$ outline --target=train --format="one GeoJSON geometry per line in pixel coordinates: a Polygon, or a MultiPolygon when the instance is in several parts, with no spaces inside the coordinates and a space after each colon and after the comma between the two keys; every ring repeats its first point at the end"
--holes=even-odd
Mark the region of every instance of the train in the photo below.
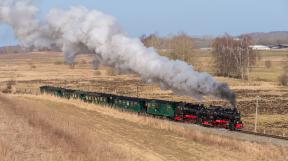
{"type": "Polygon", "coordinates": [[[49,86],[41,86],[39,91],[43,94],[48,94],[68,99],[79,99],[85,102],[103,105],[115,108],[118,108],[122,110],[134,112],[139,114],[143,114],[155,117],[163,118],[179,122],[190,123],[197,124],[210,127],[225,128],[231,130],[239,130],[244,126],[241,120],[241,115],[237,108],[227,108],[227,107],[199,104],[180,102],[162,100],[154,99],[149,99],[134,97],[123,96],[112,94],[94,92],[90,92],[78,90],[49,86]]]}

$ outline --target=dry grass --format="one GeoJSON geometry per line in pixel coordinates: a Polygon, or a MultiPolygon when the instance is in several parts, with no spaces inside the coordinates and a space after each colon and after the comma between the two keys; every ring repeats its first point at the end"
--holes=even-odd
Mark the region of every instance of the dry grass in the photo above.
{"type": "MultiPolygon", "coordinates": [[[[288,51],[262,51],[258,53],[261,58],[257,60],[257,62],[255,66],[251,67],[249,74],[249,80],[252,81],[257,81],[274,82],[278,82],[278,78],[281,74],[283,72],[283,68],[285,65],[285,60],[287,63],[287,59],[288,51]],[[266,68],[266,63],[270,61],[269,68],[266,68]]],[[[196,69],[200,69],[202,71],[206,71],[213,74],[215,73],[213,63],[212,54],[208,52],[206,53],[199,53],[197,56],[197,62],[195,63],[196,69]]]]}
{"type": "Polygon", "coordinates": [[[103,140],[94,136],[95,134],[86,127],[82,127],[82,125],[75,123],[76,120],[63,119],[56,111],[49,112],[34,110],[33,105],[22,102],[22,104],[13,103],[12,101],[3,97],[0,100],[3,104],[1,106],[1,112],[5,112],[9,118],[1,121],[7,122],[10,127],[15,128],[16,137],[14,141],[12,136],[5,136],[5,132],[9,132],[8,127],[6,131],[2,131],[6,127],[1,126],[2,137],[0,137],[0,161],[32,160],[43,161],[51,160],[64,161],[68,160],[75,161],[99,161],[108,160],[106,161],[115,160],[127,160],[131,161],[138,160],[137,156],[133,156],[119,146],[103,140]],[[7,144],[14,146],[10,148],[7,144]],[[30,159],[25,157],[30,155],[30,159]],[[14,124],[17,120],[17,125],[14,124]],[[41,157],[39,159],[38,153],[41,157]]]}
{"type": "MultiPolygon", "coordinates": [[[[217,100],[213,98],[205,97],[202,101],[196,100],[190,97],[177,96],[168,90],[162,90],[156,85],[143,83],[137,75],[117,75],[109,76],[110,69],[103,67],[95,71],[89,62],[93,59],[91,55],[82,55],[78,57],[73,70],[64,61],[62,53],[57,53],[43,52],[41,53],[20,54],[4,55],[0,55],[0,89],[6,89],[10,80],[14,80],[17,84],[12,86],[13,93],[20,93],[39,94],[39,86],[44,85],[50,85],[83,90],[88,91],[93,91],[118,94],[120,95],[137,96],[137,85],[140,97],[190,102],[197,103],[224,105],[230,105],[226,102],[217,100]],[[27,61],[37,66],[33,71],[27,61]],[[56,62],[63,62],[61,63],[55,63],[56,62]]],[[[258,62],[256,67],[251,70],[251,81],[242,81],[237,79],[233,79],[220,77],[216,77],[219,81],[228,83],[236,93],[239,101],[238,106],[240,110],[244,115],[243,118],[246,123],[248,123],[246,127],[253,126],[249,120],[249,115],[255,112],[256,95],[261,96],[261,105],[259,110],[271,115],[272,116],[281,114],[286,115],[288,112],[285,108],[288,101],[288,87],[279,86],[278,82],[266,82],[260,81],[266,79],[272,79],[272,81],[277,78],[282,69],[283,53],[264,53],[262,59],[258,62]],[[272,61],[273,65],[270,69],[265,68],[265,61],[272,61]],[[259,81],[252,81],[256,79],[259,81]]],[[[210,63],[203,63],[206,61],[212,61],[209,54],[201,53],[197,59],[197,63],[204,65],[203,70],[207,70],[212,67],[210,63]]],[[[273,130],[276,128],[270,128],[273,130]]]]}
{"type": "MultiPolygon", "coordinates": [[[[259,158],[259,160],[277,160],[288,159],[286,156],[288,156],[287,147],[284,147],[273,145],[264,144],[236,139],[236,138],[218,135],[205,132],[196,128],[187,128],[186,126],[182,126],[178,124],[172,123],[169,121],[161,120],[149,117],[142,116],[132,113],[127,113],[119,111],[113,108],[103,107],[82,102],[78,100],[67,100],[53,97],[53,96],[46,95],[38,97],[40,99],[45,99],[47,100],[71,104],[81,108],[99,112],[103,114],[132,122],[146,126],[150,128],[155,128],[163,130],[174,133],[181,137],[188,139],[200,144],[217,148],[224,149],[228,151],[235,151],[247,154],[256,158],[259,158]]],[[[24,96],[27,97],[35,97],[33,96],[24,96]]]]}
{"type": "MultiPolygon", "coordinates": [[[[278,114],[272,115],[267,114],[263,114],[258,116],[258,129],[257,131],[273,135],[288,136],[288,115],[282,115],[278,114]]],[[[248,117],[246,121],[250,124],[253,125],[255,120],[254,118],[256,117],[252,116],[250,117],[248,117]]],[[[254,125],[249,128],[254,129],[254,125]]]]}
{"type": "Polygon", "coordinates": [[[6,144],[1,141],[0,142],[0,158],[4,160],[9,160],[7,159],[12,160],[15,160],[11,158],[14,156],[13,155],[11,152],[11,148],[6,144]]]}
{"type": "MultiPolygon", "coordinates": [[[[0,55],[0,89],[7,89],[7,83],[11,80],[15,80],[16,84],[12,85],[13,93],[20,93],[39,94],[39,86],[44,85],[50,85],[83,90],[111,93],[115,93],[121,95],[136,96],[137,86],[139,87],[139,93],[140,97],[191,102],[198,103],[226,105],[228,103],[207,97],[200,101],[194,99],[190,97],[176,96],[169,90],[162,91],[157,85],[143,83],[137,75],[126,75],[108,76],[109,69],[103,67],[94,71],[91,63],[92,59],[91,55],[80,55],[77,60],[73,69],[64,63],[63,53],[43,52],[39,53],[16,54],[8,54],[0,55]],[[31,71],[31,64],[37,66],[31,71]]],[[[244,114],[243,119],[248,127],[253,128],[253,114],[255,111],[256,95],[261,96],[259,110],[261,115],[269,115],[270,119],[270,123],[261,119],[259,121],[259,129],[286,131],[287,127],[283,126],[281,127],[277,126],[287,124],[286,120],[273,121],[273,119],[283,115],[285,118],[288,113],[287,109],[288,97],[288,87],[279,86],[279,83],[275,81],[281,72],[283,64],[283,58],[288,52],[270,53],[262,53],[262,59],[258,61],[256,67],[251,70],[251,78],[248,82],[235,79],[216,77],[217,80],[228,83],[236,93],[239,101],[238,104],[240,111],[244,114]],[[273,65],[269,69],[265,68],[265,61],[270,60],[273,65]]],[[[197,59],[196,68],[202,71],[209,71],[211,74],[213,68],[210,55],[202,52],[197,59]]],[[[165,124],[162,124],[163,128],[167,128],[165,124]]]]}

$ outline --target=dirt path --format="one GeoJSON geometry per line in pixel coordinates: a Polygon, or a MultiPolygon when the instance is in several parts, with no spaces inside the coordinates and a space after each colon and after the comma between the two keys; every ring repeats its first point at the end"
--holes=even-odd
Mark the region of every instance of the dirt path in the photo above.
{"type": "Polygon", "coordinates": [[[69,104],[54,102],[48,100],[34,99],[24,97],[6,96],[0,95],[0,160],[6,161],[15,160],[27,161],[68,160],[73,160],[78,161],[91,160],[149,160],[154,161],[163,160],[167,161],[172,160],[179,160],[183,161],[194,160],[213,160],[217,161],[234,160],[257,160],[256,156],[250,156],[236,150],[230,150],[218,148],[197,143],[179,136],[173,133],[166,132],[168,131],[151,128],[128,121],[107,116],[94,111],[88,111],[69,104]]]}

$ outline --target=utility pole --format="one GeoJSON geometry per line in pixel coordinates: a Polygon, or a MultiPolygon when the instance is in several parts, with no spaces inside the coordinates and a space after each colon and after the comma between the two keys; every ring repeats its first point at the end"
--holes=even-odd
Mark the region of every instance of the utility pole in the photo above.
{"type": "Polygon", "coordinates": [[[137,89],[136,87],[137,91],[136,89],[137,94],[136,92],[137,98],[139,98],[139,85],[137,83],[137,89]]]}
{"type": "Polygon", "coordinates": [[[259,99],[261,97],[257,96],[256,99],[256,107],[255,114],[255,118],[254,131],[257,132],[257,128],[258,118],[258,113],[259,99]]]}
{"type": "MultiPolygon", "coordinates": [[[[248,51],[245,51],[248,52],[248,67],[247,67],[247,80],[249,81],[249,75],[250,73],[249,73],[250,71],[249,71],[250,70],[250,51],[249,51],[249,48],[248,51]]],[[[248,48],[248,47],[247,47],[248,48]]],[[[247,49],[246,50],[247,50],[247,49]]]]}

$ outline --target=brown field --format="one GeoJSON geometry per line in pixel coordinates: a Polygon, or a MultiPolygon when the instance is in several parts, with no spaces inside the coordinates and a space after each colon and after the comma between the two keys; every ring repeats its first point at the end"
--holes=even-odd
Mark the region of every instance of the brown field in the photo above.
{"type": "Polygon", "coordinates": [[[232,137],[227,137],[214,134],[209,134],[197,128],[184,128],[178,125],[175,125],[170,122],[122,112],[106,107],[100,107],[96,105],[88,104],[75,100],[70,101],[49,96],[18,95],[0,95],[0,118],[1,122],[0,127],[0,159],[4,161],[30,161],[34,160],[41,161],[65,161],[69,160],[82,161],[123,160],[127,161],[154,160],[211,160],[212,157],[214,161],[248,160],[286,160],[288,155],[287,151],[288,146],[276,145],[239,140],[232,137]]]}
{"type": "MultiPolygon", "coordinates": [[[[145,130],[150,131],[147,135],[142,131],[143,140],[137,141],[137,137],[142,129],[136,125],[138,116],[128,115],[135,119],[124,122],[123,118],[117,118],[107,121],[108,117],[95,112],[92,113],[78,109],[80,104],[69,110],[67,102],[45,100],[41,97],[24,96],[20,94],[39,94],[39,85],[51,85],[84,90],[120,94],[118,95],[137,96],[137,88],[140,97],[213,104],[228,105],[226,102],[207,97],[200,101],[189,97],[176,96],[170,91],[162,91],[157,85],[143,83],[137,75],[119,75],[109,68],[103,67],[97,70],[92,69],[92,55],[82,55],[78,57],[76,63],[73,67],[65,64],[62,53],[43,52],[41,53],[5,54],[0,55],[0,90],[6,92],[10,83],[12,87],[8,91],[19,95],[13,96],[3,96],[0,100],[0,105],[2,111],[9,114],[1,116],[5,123],[1,126],[0,151],[0,157],[5,156],[7,160],[22,160],[39,160],[39,156],[43,160],[80,160],[115,160],[115,158],[122,160],[206,160],[213,158],[218,160],[238,160],[257,160],[256,158],[267,153],[266,160],[273,160],[274,154],[283,154],[282,148],[265,146],[266,149],[262,149],[256,144],[253,150],[228,145],[228,141],[222,141],[220,137],[214,145],[208,146],[204,139],[187,138],[181,131],[169,135],[164,131],[160,130],[156,122],[153,126],[145,124],[145,130]],[[23,104],[25,112],[22,108],[13,109],[10,101],[17,104],[15,108],[23,104]],[[114,124],[121,124],[119,134],[114,124]],[[251,151],[256,154],[247,156],[243,154],[251,151]],[[226,143],[229,150],[220,150],[226,143]],[[111,138],[113,133],[120,137],[111,138]],[[30,111],[38,116],[29,115],[30,111]],[[127,131],[134,131],[133,135],[127,131]],[[171,142],[177,140],[179,144],[171,142]],[[103,124],[108,124],[107,129],[103,124]],[[24,154],[23,149],[28,149],[24,154]],[[79,112],[79,116],[74,113],[79,112]],[[99,120],[102,125],[98,125],[99,120]],[[38,145],[37,140],[41,140],[38,145]],[[13,136],[8,134],[15,133],[13,136]],[[97,119],[98,117],[106,119],[97,119]],[[206,151],[210,151],[209,155],[206,151]]],[[[236,93],[238,98],[238,107],[242,113],[246,129],[253,129],[256,97],[260,95],[259,106],[258,131],[282,135],[288,135],[288,87],[279,86],[277,80],[281,73],[288,52],[280,52],[272,53],[261,53],[262,57],[251,70],[249,81],[217,77],[218,81],[227,82],[236,93]],[[270,60],[273,65],[268,70],[264,65],[266,60],[270,60]]],[[[212,61],[210,54],[204,54],[197,57],[196,69],[213,73],[211,63],[203,63],[212,61]]],[[[242,142],[239,144],[249,148],[248,144],[255,145],[249,142],[242,142]]],[[[166,127],[165,123],[160,125],[166,127]]]]}
{"type": "MultiPolygon", "coordinates": [[[[10,54],[0,55],[0,87],[2,91],[6,89],[8,83],[12,81],[12,91],[19,93],[39,93],[38,87],[42,85],[54,85],[63,87],[74,88],[90,91],[94,91],[110,93],[115,93],[120,95],[137,96],[137,86],[138,88],[138,94],[140,97],[182,101],[212,104],[229,105],[225,102],[210,98],[206,98],[201,101],[188,97],[182,97],[176,96],[170,91],[162,91],[158,86],[151,84],[146,84],[140,80],[137,75],[118,75],[110,69],[103,67],[98,70],[94,70],[92,64],[92,55],[82,55],[77,58],[76,64],[72,67],[64,63],[64,59],[62,53],[42,52],[43,53],[10,54]]],[[[259,131],[275,132],[282,135],[288,133],[287,127],[288,117],[288,87],[279,86],[277,79],[281,75],[284,62],[287,58],[288,52],[264,52],[257,64],[251,71],[251,79],[247,81],[218,77],[216,78],[220,81],[228,83],[238,96],[238,106],[242,113],[247,129],[252,129],[256,103],[256,97],[260,95],[259,106],[259,131]],[[263,67],[264,62],[268,59],[272,61],[272,67],[269,69],[263,67]],[[268,80],[263,81],[267,75],[274,75],[269,82],[268,80]],[[260,71],[267,74],[257,74],[260,71]],[[253,77],[257,77],[259,75],[258,79],[252,79],[253,77]]],[[[208,53],[201,53],[197,58],[196,67],[201,70],[206,70],[212,73],[211,58],[208,53]],[[211,63],[204,63],[206,60],[211,63]],[[198,64],[205,64],[201,66],[198,64]]]]}

